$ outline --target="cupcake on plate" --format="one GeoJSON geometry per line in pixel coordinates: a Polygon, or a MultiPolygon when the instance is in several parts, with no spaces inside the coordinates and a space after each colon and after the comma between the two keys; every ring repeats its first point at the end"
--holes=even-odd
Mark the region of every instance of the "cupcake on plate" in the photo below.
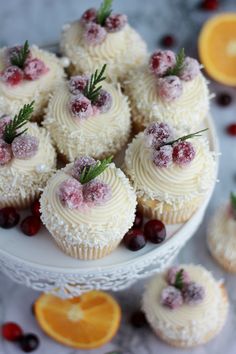
{"type": "Polygon", "coordinates": [[[36,123],[29,123],[28,121],[33,111],[33,103],[25,105],[13,119],[7,115],[0,117],[0,208],[10,206],[20,208],[29,206],[34,200],[38,198],[47,181],[54,171],[56,166],[56,154],[51,142],[49,135],[44,128],[39,128],[36,123]]]}
{"type": "Polygon", "coordinates": [[[59,153],[67,161],[74,161],[75,157],[86,155],[99,159],[116,154],[128,140],[131,127],[130,111],[129,107],[128,98],[122,94],[119,86],[105,82],[105,73],[106,65],[104,65],[99,73],[97,69],[91,76],[83,75],[79,75],[71,77],[69,82],[65,82],[59,86],[50,100],[45,119],[43,124],[47,128],[55,142],[59,153]]]}
{"type": "Polygon", "coordinates": [[[76,160],[57,172],[49,181],[41,197],[40,201],[41,205],[42,221],[53,237],[60,249],[67,254],[78,259],[87,260],[97,259],[105,256],[113,251],[120,243],[124,235],[132,225],[135,217],[136,201],[136,197],[134,192],[123,172],[112,163],[110,158],[101,161],[97,161],[90,157],[81,157],[76,160]]]}
{"type": "Polygon", "coordinates": [[[184,348],[188,348],[203,344],[209,341],[217,335],[221,330],[226,322],[228,311],[228,299],[226,291],[222,283],[215,280],[210,272],[200,265],[181,265],[178,267],[173,267],[164,273],[159,274],[153,277],[147,287],[143,297],[143,306],[147,319],[156,335],[169,344],[173,346],[184,348]]]}
{"type": "Polygon", "coordinates": [[[215,214],[209,224],[207,233],[207,237],[208,247],[211,253],[214,258],[225,270],[229,272],[236,273],[236,195],[231,192],[230,202],[217,210],[215,214]]]}
{"type": "Polygon", "coordinates": [[[0,112],[14,116],[24,104],[30,104],[30,102],[34,100],[34,111],[30,119],[37,120],[42,116],[44,108],[47,104],[49,95],[64,78],[63,61],[59,59],[53,54],[41,49],[34,45],[33,44],[30,48],[27,40],[23,46],[18,46],[0,49],[0,112]]]}
{"type": "Polygon", "coordinates": [[[147,62],[131,71],[125,83],[125,90],[130,98],[131,103],[133,123],[135,132],[143,131],[152,121],[165,122],[171,125],[180,133],[186,133],[198,128],[206,116],[209,109],[209,93],[206,80],[200,71],[200,66],[197,60],[189,57],[185,57],[183,48],[176,56],[174,52],[167,50],[158,50],[153,53],[147,62]]]}
{"type": "Polygon", "coordinates": [[[65,25],[62,33],[61,44],[62,53],[70,59],[72,64],[70,68],[70,73],[89,73],[95,71],[97,67],[101,67],[105,61],[108,65],[108,70],[107,74],[109,78],[116,81],[117,79],[121,80],[126,77],[129,70],[143,63],[146,53],[146,45],[140,36],[128,23],[127,16],[123,14],[116,14],[112,12],[112,0],[104,0],[99,9],[91,8],[84,12],[80,19],[68,25],[65,25]]]}
{"type": "Polygon", "coordinates": [[[138,197],[138,206],[141,212],[147,217],[154,219],[159,219],[165,223],[170,224],[181,223],[188,220],[204,200],[208,192],[213,185],[216,175],[215,161],[212,152],[210,152],[207,139],[204,136],[200,137],[204,130],[181,137],[173,131],[171,127],[165,123],[153,123],[147,127],[145,131],[138,134],[127,148],[124,167],[126,172],[129,177],[138,197]]]}

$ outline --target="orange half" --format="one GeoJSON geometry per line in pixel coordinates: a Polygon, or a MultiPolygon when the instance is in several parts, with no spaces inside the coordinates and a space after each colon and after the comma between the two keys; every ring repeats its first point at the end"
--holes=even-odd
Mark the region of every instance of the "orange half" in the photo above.
{"type": "Polygon", "coordinates": [[[226,85],[236,86],[236,13],[224,13],[209,19],[204,25],[201,31],[198,42],[199,55],[202,63],[210,76],[217,81],[226,85]]]}
{"type": "Polygon", "coordinates": [[[67,300],[61,299],[52,295],[43,294],[36,302],[35,307],[36,318],[44,331],[53,339],[61,343],[77,349],[93,349],[102,346],[111,340],[116,333],[120,325],[121,313],[120,307],[113,297],[106,293],[98,291],[92,291],[79,297],[67,300]]]}

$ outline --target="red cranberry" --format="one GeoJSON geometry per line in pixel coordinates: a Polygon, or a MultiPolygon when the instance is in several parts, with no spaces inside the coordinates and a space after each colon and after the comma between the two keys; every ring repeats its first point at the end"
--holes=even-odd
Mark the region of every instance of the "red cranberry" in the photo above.
{"type": "Polygon", "coordinates": [[[20,348],[25,352],[31,352],[37,349],[39,345],[39,340],[37,336],[35,334],[29,333],[30,334],[25,334],[21,339],[19,345],[20,343],[20,348]]]}
{"type": "Polygon", "coordinates": [[[146,317],[143,311],[139,310],[140,311],[137,311],[132,314],[130,318],[130,322],[133,327],[138,328],[144,327],[148,324],[147,323],[146,317]]]}
{"type": "Polygon", "coordinates": [[[23,77],[24,75],[22,70],[16,66],[9,66],[2,72],[1,77],[3,81],[10,85],[14,86],[20,83],[23,79],[23,77]]]}
{"type": "Polygon", "coordinates": [[[17,341],[22,337],[23,333],[23,332],[20,326],[17,324],[13,322],[6,322],[2,327],[2,334],[3,338],[9,341],[17,341]]]}
{"type": "Polygon", "coordinates": [[[81,22],[84,24],[86,24],[90,22],[96,22],[97,14],[97,10],[95,8],[91,8],[87,10],[83,13],[83,14],[81,18],[81,22]]]}
{"type": "Polygon", "coordinates": [[[203,0],[200,4],[200,8],[204,10],[211,11],[216,10],[218,8],[219,4],[218,0],[203,0]]]}
{"type": "Polygon", "coordinates": [[[36,200],[31,206],[31,211],[33,215],[39,218],[40,218],[41,214],[40,209],[40,204],[39,200],[36,200]]]}
{"type": "Polygon", "coordinates": [[[136,213],[134,222],[133,227],[136,228],[141,228],[143,224],[143,216],[138,210],[136,213]]]}
{"type": "Polygon", "coordinates": [[[47,72],[48,70],[46,66],[43,61],[37,58],[35,58],[27,61],[25,65],[24,70],[25,79],[30,80],[35,80],[39,79],[39,77],[47,72]]]}
{"type": "Polygon", "coordinates": [[[176,42],[175,38],[174,37],[174,36],[167,34],[168,35],[164,35],[161,39],[160,43],[162,47],[169,48],[174,46],[176,42]]]}
{"type": "Polygon", "coordinates": [[[12,228],[17,225],[20,219],[20,215],[19,215],[14,207],[7,207],[0,209],[0,227],[7,229],[12,228]]]}
{"type": "Polygon", "coordinates": [[[216,98],[216,100],[219,106],[226,106],[230,105],[232,101],[232,97],[227,93],[223,92],[223,93],[218,94],[216,98]]]}
{"type": "Polygon", "coordinates": [[[191,163],[191,161],[195,158],[196,152],[195,148],[194,147],[191,142],[185,141],[182,141],[175,143],[173,147],[173,161],[180,166],[185,166],[191,163]]]}
{"type": "Polygon", "coordinates": [[[127,16],[123,14],[112,14],[107,18],[105,22],[105,26],[107,31],[112,33],[115,32],[120,31],[127,23],[127,16]]]}
{"type": "Polygon", "coordinates": [[[227,133],[232,136],[236,136],[236,123],[231,123],[233,124],[228,125],[226,129],[227,133]]]}
{"type": "Polygon", "coordinates": [[[36,235],[39,231],[41,226],[41,222],[39,218],[33,215],[27,217],[22,221],[20,226],[23,233],[28,236],[32,236],[36,235]]]}
{"type": "Polygon", "coordinates": [[[164,224],[159,220],[151,220],[147,222],[144,227],[144,234],[147,239],[151,242],[157,244],[158,244],[164,241],[166,237],[166,229],[164,224]]]}
{"type": "Polygon", "coordinates": [[[132,229],[128,231],[124,237],[124,241],[125,245],[129,250],[133,251],[137,251],[141,249],[145,246],[146,242],[146,240],[142,231],[143,230],[137,229],[132,229]]]}

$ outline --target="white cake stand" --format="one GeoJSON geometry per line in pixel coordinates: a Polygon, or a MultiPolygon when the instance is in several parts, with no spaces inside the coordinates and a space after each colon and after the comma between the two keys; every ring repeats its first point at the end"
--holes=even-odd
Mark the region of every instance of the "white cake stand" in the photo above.
{"type": "MultiPolygon", "coordinates": [[[[64,254],[55,244],[45,228],[35,237],[26,237],[16,228],[9,230],[0,229],[0,270],[16,282],[23,284],[36,290],[52,293],[65,298],[77,296],[84,292],[94,289],[107,290],[121,290],[131,285],[139,279],[149,276],[161,270],[170,264],[187,241],[192,237],[202,220],[207,206],[213,191],[214,185],[206,196],[205,201],[187,223],[183,224],[167,226],[167,239],[160,245],[148,244],[141,250],[137,252],[131,252],[121,245],[110,255],[102,259],[94,261],[81,261],[70,257],[64,254]]],[[[209,129],[208,133],[211,149],[218,154],[218,143],[212,118],[209,117],[206,122],[209,129]]]]}

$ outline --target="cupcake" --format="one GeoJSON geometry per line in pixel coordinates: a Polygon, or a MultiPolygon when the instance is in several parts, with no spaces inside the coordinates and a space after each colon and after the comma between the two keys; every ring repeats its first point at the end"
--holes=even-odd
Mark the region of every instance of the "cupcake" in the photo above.
{"type": "Polygon", "coordinates": [[[167,272],[159,274],[153,277],[147,287],[143,297],[143,306],[147,319],[156,335],[164,341],[175,347],[188,348],[203,344],[209,341],[213,338],[220,332],[226,321],[228,312],[228,300],[226,291],[222,283],[216,281],[210,272],[200,265],[180,265],[182,266],[170,268],[167,272]]]}
{"type": "Polygon", "coordinates": [[[104,72],[107,65],[104,65],[99,73],[97,70],[92,76],[80,75],[71,77],[69,81],[60,85],[51,98],[43,125],[47,128],[55,142],[59,153],[63,156],[66,161],[74,161],[75,157],[87,155],[97,159],[116,154],[127,141],[129,136],[131,125],[129,104],[127,97],[123,95],[118,85],[114,86],[113,84],[105,82],[104,72]]]}
{"type": "Polygon", "coordinates": [[[230,199],[230,203],[219,208],[216,212],[209,224],[207,235],[208,249],[209,247],[210,252],[214,258],[225,270],[229,272],[236,273],[236,195],[232,193],[230,199]]]}
{"type": "Polygon", "coordinates": [[[61,51],[70,59],[72,64],[70,68],[70,73],[89,73],[95,71],[97,68],[102,66],[104,62],[108,64],[108,70],[107,74],[109,78],[115,81],[125,78],[129,70],[143,63],[146,53],[146,45],[139,35],[128,23],[127,16],[123,14],[118,14],[112,13],[112,0],[104,0],[99,9],[92,8],[85,11],[80,19],[64,27],[61,39],[61,51]]]}
{"type": "Polygon", "coordinates": [[[30,104],[34,99],[34,111],[31,119],[37,120],[42,116],[44,108],[47,104],[49,95],[64,78],[63,61],[59,59],[53,54],[41,49],[34,45],[30,47],[27,40],[23,46],[17,46],[9,48],[3,47],[5,48],[0,49],[0,112],[14,116],[24,104],[30,104]]]}
{"type": "Polygon", "coordinates": [[[50,180],[42,195],[40,200],[41,206],[42,220],[48,230],[61,250],[67,254],[78,259],[87,260],[97,259],[105,256],[113,251],[120,243],[124,235],[132,225],[135,217],[136,197],[134,192],[123,172],[112,163],[110,164],[112,158],[97,161],[90,157],[86,156],[77,159],[56,173],[50,180]]]}
{"type": "Polygon", "coordinates": [[[44,128],[39,128],[36,123],[29,123],[28,121],[33,111],[33,103],[29,105],[25,105],[13,119],[6,115],[0,118],[0,204],[0,208],[10,206],[20,208],[29,206],[34,200],[38,198],[47,181],[54,171],[56,163],[56,155],[50,139],[49,135],[44,128]]]}
{"type": "Polygon", "coordinates": [[[147,127],[145,131],[140,133],[136,136],[128,147],[125,156],[125,162],[124,169],[129,177],[138,197],[138,206],[141,212],[147,217],[154,219],[159,219],[165,223],[169,224],[182,223],[189,219],[206,197],[208,191],[212,187],[216,177],[215,161],[212,152],[210,152],[207,139],[201,135],[204,130],[195,133],[180,137],[172,129],[167,123],[153,123],[147,127]]]}
{"type": "Polygon", "coordinates": [[[155,51],[145,63],[131,71],[125,83],[125,91],[130,98],[134,128],[135,132],[143,131],[152,121],[165,122],[171,125],[181,134],[187,133],[197,129],[207,115],[209,108],[209,94],[206,80],[200,71],[200,66],[197,60],[185,56],[183,48],[176,56],[170,49],[165,51],[159,50],[155,51]]]}

